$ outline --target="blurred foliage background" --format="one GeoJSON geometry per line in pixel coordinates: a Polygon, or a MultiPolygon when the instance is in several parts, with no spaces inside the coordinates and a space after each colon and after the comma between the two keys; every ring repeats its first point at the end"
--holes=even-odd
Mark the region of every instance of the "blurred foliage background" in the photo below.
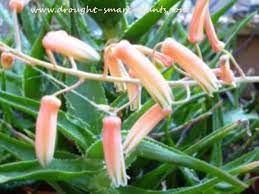
{"type": "MultiPolygon", "coordinates": [[[[63,105],[59,117],[57,149],[53,163],[47,168],[41,168],[35,159],[33,142],[34,138],[35,119],[38,112],[40,98],[63,87],[60,82],[68,85],[74,82],[75,78],[36,67],[27,66],[17,61],[13,70],[0,73],[0,193],[26,193],[40,191],[50,191],[65,194],[98,193],[148,193],[160,194],[167,193],[209,193],[213,194],[226,193],[242,193],[247,189],[234,186],[224,181],[224,174],[228,172],[235,175],[251,187],[247,192],[258,193],[259,191],[255,184],[258,168],[251,171],[247,164],[259,160],[258,139],[259,130],[258,103],[258,90],[255,85],[242,84],[235,88],[225,87],[211,99],[198,88],[193,88],[191,101],[183,105],[175,106],[173,113],[170,118],[160,123],[152,133],[153,140],[145,140],[127,160],[127,171],[130,176],[130,186],[118,189],[112,188],[104,167],[101,141],[102,113],[97,110],[89,103],[88,99],[100,104],[110,104],[114,107],[118,107],[127,102],[127,94],[117,94],[111,84],[94,81],[88,81],[75,91],[77,93],[70,93],[62,96],[63,105]]],[[[151,47],[168,37],[172,36],[177,40],[190,48],[195,49],[187,42],[188,22],[192,6],[191,1],[171,0],[143,1],[121,0],[112,0],[108,1],[98,0],[45,0],[43,1],[32,1],[19,16],[22,33],[23,52],[39,59],[47,60],[41,42],[43,36],[50,30],[62,29],[88,43],[101,53],[107,41],[124,39],[151,47]],[[85,14],[73,13],[43,13],[33,14],[32,10],[38,8],[58,8],[62,6],[66,8],[100,7],[124,8],[130,6],[141,10],[145,8],[155,8],[178,9],[183,11],[172,12],[168,14],[137,11],[132,13],[85,14]]],[[[238,0],[229,0],[222,3],[213,8],[213,21],[217,29],[219,37],[227,44],[226,48],[231,51],[236,51],[237,37],[241,30],[254,25],[256,14],[253,9],[238,17],[233,7],[238,0]]],[[[10,12],[5,1],[0,0],[0,40],[14,47],[14,31],[10,12]]],[[[122,116],[123,120],[123,129],[125,133],[134,123],[153,103],[147,93],[143,91],[142,98],[142,109],[136,112],[124,111],[122,116]]],[[[216,66],[220,55],[212,52],[208,42],[204,41],[201,46],[205,61],[211,68],[216,66]]],[[[103,69],[103,62],[91,65],[79,64],[79,69],[83,71],[102,73],[103,69]]],[[[176,80],[182,77],[172,67],[163,71],[164,77],[169,80],[176,80]]],[[[180,99],[185,95],[183,89],[173,89],[176,98],[180,99]]],[[[59,63],[68,66],[61,57],[57,57],[59,63]]]]}

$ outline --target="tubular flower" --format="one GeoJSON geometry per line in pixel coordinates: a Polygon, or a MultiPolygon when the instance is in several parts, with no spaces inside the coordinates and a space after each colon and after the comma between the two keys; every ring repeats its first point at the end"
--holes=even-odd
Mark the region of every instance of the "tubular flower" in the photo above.
{"type": "Polygon", "coordinates": [[[123,145],[124,153],[128,154],[133,151],[134,148],[140,143],[143,138],[145,138],[156,125],[170,114],[171,114],[171,109],[162,109],[159,104],[154,104],[148,111],[142,115],[132,127],[129,132],[123,145]]]}
{"type": "Polygon", "coordinates": [[[212,96],[213,92],[217,91],[219,87],[218,81],[212,70],[196,55],[190,50],[184,46],[173,39],[172,38],[168,38],[163,42],[162,47],[162,52],[165,54],[169,56],[177,63],[195,80],[196,80],[207,93],[212,96]]]}
{"type": "Polygon", "coordinates": [[[173,60],[169,57],[157,51],[154,52],[154,50],[150,48],[140,45],[135,45],[136,48],[145,55],[147,55],[152,56],[154,53],[154,59],[159,62],[161,63],[166,67],[171,67],[173,63],[173,60]]]}
{"type": "Polygon", "coordinates": [[[11,69],[13,66],[15,58],[14,57],[11,53],[7,52],[3,52],[1,55],[1,64],[4,69],[11,69]]]}
{"type": "Polygon", "coordinates": [[[9,3],[9,5],[10,9],[16,11],[17,13],[21,13],[26,5],[31,1],[29,0],[10,0],[9,3]]]}
{"type": "Polygon", "coordinates": [[[225,44],[223,42],[218,39],[216,32],[211,19],[210,13],[208,7],[206,11],[205,24],[205,28],[207,35],[209,41],[212,47],[212,49],[216,52],[222,51],[223,48],[224,50],[225,44]]]}
{"type": "Polygon", "coordinates": [[[145,55],[144,55],[140,52],[132,45],[127,41],[124,40],[117,44],[114,48],[114,53],[116,57],[117,57],[131,69],[134,74],[139,78],[143,85],[147,90],[154,100],[162,106],[160,107],[167,108],[171,107],[172,101],[172,92],[168,84],[164,78],[161,74],[145,55]]]}
{"type": "Polygon", "coordinates": [[[77,60],[81,61],[85,61],[96,62],[100,60],[100,56],[92,47],[80,40],[74,37],[69,35],[64,31],[50,31],[52,32],[47,33],[43,39],[43,47],[47,50],[56,52],[68,57],[71,57],[77,60]]]}
{"type": "Polygon", "coordinates": [[[61,101],[57,98],[54,96],[44,96],[41,101],[40,109],[39,112],[36,124],[35,146],[36,151],[36,155],[39,162],[42,166],[46,166],[52,161],[54,154],[56,137],[57,129],[57,122],[58,112],[61,105],[61,101]]]}
{"type": "Polygon", "coordinates": [[[120,118],[113,116],[108,116],[110,117],[105,117],[103,120],[103,144],[104,156],[108,173],[115,187],[124,186],[128,185],[127,184],[127,178],[125,164],[123,153],[122,145],[121,130],[121,122],[120,118]]]}
{"type": "Polygon", "coordinates": [[[204,37],[203,31],[204,29],[204,23],[206,15],[206,11],[208,8],[209,0],[197,0],[192,17],[190,24],[189,33],[189,34],[188,38],[190,42],[194,44],[202,41],[204,37]]]}
{"type": "MultiPolygon", "coordinates": [[[[111,76],[118,77],[128,77],[127,72],[124,66],[120,60],[116,59],[117,58],[113,56],[111,51],[109,49],[105,49],[104,54],[104,61],[106,68],[107,66],[109,71],[111,75],[111,76]]],[[[115,85],[117,92],[125,92],[126,90],[126,84],[124,83],[115,83],[115,85]]]]}
{"type": "Polygon", "coordinates": [[[227,55],[223,55],[222,57],[221,55],[220,62],[220,67],[216,69],[214,69],[214,72],[219,78],[221,80],[225,83],[231,85],[236,86],[234,78],[234,74],[230,67],[229,58],[227,55]]]}
{"type": "MultiPolygon", "coordinates": [[[[141,86],[134,84],[128,83],[127,86],[127,90],[129,101],[133,103],[131,104],[130,108],[132,111],[137,110],[141,107],[141,86]]],[[[129,76],[132,78],[136,78],[135,74],[130,70],[129,71],[129,76]]]]}

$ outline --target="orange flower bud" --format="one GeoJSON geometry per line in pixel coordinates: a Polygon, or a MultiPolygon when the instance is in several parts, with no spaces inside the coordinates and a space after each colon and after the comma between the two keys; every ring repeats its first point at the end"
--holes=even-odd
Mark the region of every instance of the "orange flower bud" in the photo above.
{"type": "Polygon", "coordinates": [[[53,51],[61,54],[68,57],[71,57],[77,60],[81,61],[85,61],[96,62],[100,60],[100,56],[99,55],[92,47],[80,40],[74,37],[69,35],[64,31],[54,31],[47,33],[47,34],[43,39],[43,47],[47,50],[53,51]]]}
{"type": "Polygon", "coordinates": [[[230,67],[229,58],[227,55],[223,55],[222,57],[221,55],[220,62],[220,67],[216,69],[214,69],[214,72],[219,78],[221,80],[225,83],[233,86],[236,86],[235,81],[234,74],[230,67]]]}
{"type": "Polygon", "coordinates": [[[1,64],[4,69],[11,69],[13,66],[15,59],[15,58],[11,53],[7,52],[3,52],[1,55],[1,64]]]}
{"type": "Polygon", "coordinates": [[[214,26],[211,19],[210,13],[209,12],[209,11],[208,7],[206,11],[205,24],[205,28],[208,38],[209,41],[211,45],[213,50],[216,52],[222,51],[223,48],[224,50],[225,44],[223,42],[218,39],[214,26]]]}
{"type": "Polygon", "coordinates": [[[9,6],[11,10],[15,10],[17,13],[21,13],[26,5],[31,1],[29,0],[10,0],[9,2],[9,6]]]}
{"type": "Polygon", "coordinates": [[[36,126],[35,143],[36,155],[39,162],[42,166],[46,166],[52,161],[54,154],[56,137],[57,129],[57,122],[58,112],[60,108],[61,104],[60,100],[54,96],[44,96],[41,101],[40,109],[38,115],[36,126]]]}
{"type": "MultiPolygon", "coordinates": [[[[126,77],[128,76],[125,68],[121,61],[115,58],[117,57],[113,56],[111,50],[110,51],[107,47],[104,52],[104,60],[105,66],[107,66],[111,75],[111,76],[118,77],[122,77],[120,78],[126,77]]],[[[117,92],[122,92],[126,91],[126,84],[124,83],[115,83],[115,85],[117,92]]]]}
{"type": "Polygon", "coordinates": [[[113,116],[108,116],[110,117],[105,117],[103,120],[103,144],[104,156],[107,169],[109,175],[115,187],[124,186],[128,185],[127,184],[127,178],[125,164],[122,146],[121,129],[121,120],[119,117],[113,116]]]}
{"type": "Polygon", "coordinates": [[[146,137],[155,126],[161,121],[169,115],[171,114],[171,109],[162,109],[159,104],[155,104],[145,113],[140,117],[132,127],[129,132],[123,145],[124,153],[128,154],[133,151],[136,146],[140,143],[142,139],[146,137]]]}
{"type": "Polygon", "coordinates": [[[173,39],[172,38],[168,38],[163,42],[162,47],[162,52],[167,55],[169,56],[185,70],[193,79],[197,81],[200,85],[209,95],[213,95],[213,92],[217,91],[219,87],[220,86],[216,77],[211,69],[196,55],[189,49],[184,46],[173,39]]]}
{"type": "Polygon", "coordinates": [[[134,73],[140,80],[153,99],[158,103],[164,108],[170,108],[172,103],[172,93],[171,89],[166,81],[162,75],[150,61],[147,57],[140,52],[132,45],[127,41],[123,40],[114,47],[114,53],[116,57],[117,57],[131,69],[134,73]]]}
{"type": "Polygon", "coordinates": [[[189,33],[189,34],[188,38],[190,42],[194,44],[202,41],[204,37],[203,31],[204,29],[204,23],[206,15],[206,11],[208,8],[209,0],[197,0],[192,17],[190,24],[189,33]]]}

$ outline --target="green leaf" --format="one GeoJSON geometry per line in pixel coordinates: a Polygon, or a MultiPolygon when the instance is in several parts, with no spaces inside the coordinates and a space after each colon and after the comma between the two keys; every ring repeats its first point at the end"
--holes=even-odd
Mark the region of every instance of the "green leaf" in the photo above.
{"type": "MultiPolygon", "coordinates": [[[[87,123],[91,126],[91,131],[96,134],[99,134],[102,127],[102,112],[99,111],[88,102],[87,102],[77,95],[76,95],[72,93],[69,93],[65,95],[66,101],[66,106],[68,110],[68,112],[78,117],[87,123]]],[[[101,82],[88,80],[86,82],[76,89],[76,91],[84,96],[90,100],[98,104],[107,104],[107,100],[106,98],[104,89],[101,82]]],[[[67,77],[67,84],[69,85],[75,82],[75,79],[67,77]]],[[[94,67],[88,68],[83,68],[88,70],[93,69],[92,71],[95,72],[95,68],[94,67]]]]}
{"type": "Polygon", "coordinates": [[[9,137],[9,136],[2,133],[0,133],[0,146],[7,150],[18,158],[24,160],[30,160],[35,159],[34,148],[32,145],[24,143],[13,138],[9,137]]]}
{"type": "Polygon", "coordinates": [[[192,154],[204,148],[207,148],[214,143],[218,141],[223,139],[225,137],[232,131],[239,127],[241,123],[240,122],[237,122],[230,124],[222,128],[220,128],[211,133],[203,138],[199,141],[194,144],[183,151],[188,154],[192,154]]]}
{"type": "MultiPolygon", "coordinates": [[[[179,11],[175,12],[174,12],[167,16],[165,18],[164,22],[155,33],[153,36],[153,38],[150,38],[147,43],[147,46],[152,47],[153,47],[159,42],[163,40],[168,34],[168,30],[169,32],[172,27],[173,29],[172,24],[174,22],[172,22],[177,16],[179,12],[179,11]]],[[[181,8],[183,4],[184,1],[180,1],[182,2],[177,6],[176,10],[181,8]]]]}
{"type": "MultiPolygon", "coordinates": [[[[136,148],[136,154],[140,157],[148,158],[149,159],[167,163],[172,163],[176,165],[182,166],[195,169],[201,171],[205,172],[228,182],[236,186],[241,188],[246,187],[246,185],[237,179],[226,172],[220,169],[205,162],[187,155],[178,150],[170,148],[170,149],[165,145],[161,143],[159,143],[153,140],[143,140],[141,144],[136,148]]],[[[90,147],[90,148],[87,152],[87,156],[91,158],[97,158],[102,157],[102,149],[101,142],[99,142],[90,147]]]]}
{"type": "Polygon", "coordinates": [[[103,28],[106,39],[108,39],[116,37],[120,34],[121,27],[120,25],[123,18],[123,9],[126,8],[126,1],[124,0],[111,0],[107,1],[99,0],[82,0],[80,1],[83,6],[83,7],[88,8],[88,15],[89,13],[93,19],[103,28]]]}
{"type": "Polygon", "coordinates": [[[213,14],[212,19],[213,23],[216,23],[219,19],[219,18],[225,14],[229,9],[233,7],[233,5],[235,5],[238,0],[230,0],[226,5],[221,8],[215,13],[213,14]]]}
{"type": "Polygon", "coordinates": [[[103,168],[103,163],[98,160],[81,159],[71,160],[62,160],[55,159],[49,166],[44,168],[39,165],[38,161],[34,160],[6,164],[4,165],[0,165],[0,183],[5,183],[10,181],[25,180],[50,180],[65,181],[72,180],[79,177],[83,177],[95,174],[103,168]]]}
{"type": "MultiPolygon", "coordinates": [[[[214,186],[222,180],[218,178],[212,178],[194,186],[189,187],[185,187],[174,189],[170,189],[166,191],[158,191],[146,190],[139,188],[129,186],[127,187],[119,188],[119,192],[125,194],[132,193],[151,194],[198,194],[206,192],[208,190],[214,186]]],[[[258,169],[258,164],[253,166],[247,163],[245,163],[240,166],[230,170],[227,172],[235,175],[237,175],[249,172],[250,171],[257,167],[258,169]]],[[[237,189],[237,187],[234,188],[237,189]]]]}
{"type": "Polygon", "coordinates": [[[223,180],[241,188],[245,188],[248,186],[228,173],[216,167],[209,164],[204,161],[199,160],[184,154],[177,150],[172,151],[172,148],[170,149],[166,146],[160,143],[156,143],[147,141],[143,141],[140,145],[137,150],[139,154],[139,156],[153,160],[155,160],[167,163],[172,163],[178,165],[187,167],[201,171],[206,172],[206,173],[222,179],[223,180]]]}
{"type": "MultiPolygon", "coordinates": [[[[17,159],[22,160],[31,160],[35,159],[35,149],[33,145],[18,140],[7,135],[6,134],[0,133],[0,146],[2,147],[16,157],[17,159]]],[[[62,159],[73,159],[78,158],[78,155],[73,154],[69,152],[56,150],[55,153],[55,158],[62,159]]]]}
{"type": "MultiPolygon", "coordinates": [[[[141,36],[142,36],[152,28],[153,26],[165,13],[161,13],[156,11],[154,12],[149,12],[146,14],[141,18],[132,24],[125,32],[123,36],[123,38],[133,42],[137,42],[141,36]]],[[[167,11],[173,6],[181,0],[158,0],[155,4],[151,9],[154,10],[159,10],[161,7],[166,9],[167,11]]]]}
{"type": "MultiPolygon", "coordinates": [[[[201,150],[206,149],[215,143],[216,141],[221,140],[225,137],[232,131],[236,129],[235,125],[236,126],[238,126],[238,123],[234,123],[226,126],[215,131],[211,134],[207,136],[206,136],[199,141],[195,143],[190,147],[183,151],[187,154],[191,155],[201,150]]],[[[156,185],[157,182],[159,182],[170,173],[174,170],[175,170],[175,166],[174,166],[170,164],[163,164],[151,171],[145,175],[139,180],[135,183],[137,186],[146,187],[152,183],[152,185],[156,185]]]]}
{"type": "MultiPolygon", "coordinates": [[[[62,133],[67,137],[73,140],[79,145],[83,148],[85,149],[94,141],[95,137],[92,132],[87,129],[88,125],[80,120],[81,119],[76,118],[73,116],[60,111],[59,113],[58,120],[58,130],[62,133]]],[[[39,102],[26,98],[17,96],[0,91],[0,102],[1,102],[10,106],[25,113],[34,117],[36,117],[38,113],[39,106],[39,102]]]]}

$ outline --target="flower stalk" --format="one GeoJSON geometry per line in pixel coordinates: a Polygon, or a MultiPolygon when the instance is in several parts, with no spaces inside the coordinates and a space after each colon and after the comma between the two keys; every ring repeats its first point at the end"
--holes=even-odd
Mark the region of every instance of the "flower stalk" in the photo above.
{"type": "MultiPolygon", "coordinates": [[[[43,67],[50,70],[68,75],[69,75],[82,78],[86,80],[105,81],[103,82],[130,83],[135,84],[142,85],[139,79],[128,78],[124,78],[109,76],[103,76],[103,74],[99,74],[86,72],[78,70],[73,70],[73,69],[60,66],[58,66],[55,68],[53,64],[48,62],[37,59],[20,52],[12,48],[5,44],[0,41],[0,50],[2,51],[6,51],[12,53],[15,57],[17,59],[23,62],[24,62],[23,65],[27,65],[43,67]]],[[[182,87],[185,85],[193,86],[197,86],[199,82],[192,80],[179,80],[175,81],[167,81],[168,85],[172,87],[182,87]]],[[[244,77],[237,77],[235,78],[235,82],[236,84],[241,83],[259,83],[259,76],[248,76],[244,77]]],[[[224,85],[224,83],[220,81],[218,82],[223,85],[224,85]]]]}

